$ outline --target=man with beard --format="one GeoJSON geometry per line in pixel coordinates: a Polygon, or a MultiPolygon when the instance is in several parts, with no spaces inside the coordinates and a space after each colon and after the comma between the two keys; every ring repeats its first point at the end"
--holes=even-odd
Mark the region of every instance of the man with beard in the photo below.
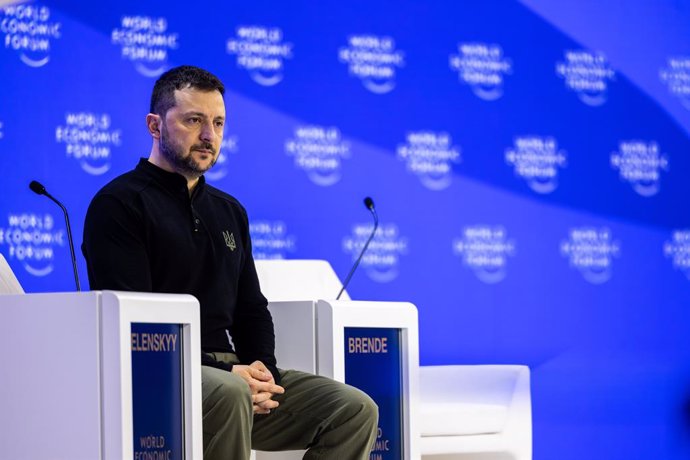
{"type": "Polygon", "coordinates": [[[99,191],[90,203],[85,222],[82,250],[86,259],[91,289],[192,294],[200,301],[201,329],[204,459],[231,460],[249,458],[251,448],[266,450],[308,449],[305,459],[368,459],[376,434],[378,413],[375,403],[361,391],[330,379],[297,371],[278,369],[274,353],[274,330],[266,299],[261,293],[252,254],[246,211],[235,198],[205,183],[204,175],[218,159],[225,122],[224,86],[219,79],[205,70],[189,66],[181,66],[164,73],[155,84],[146,123],[153,140],[149,159],[141,159],[135,169],[116,178],[99,191]]]}

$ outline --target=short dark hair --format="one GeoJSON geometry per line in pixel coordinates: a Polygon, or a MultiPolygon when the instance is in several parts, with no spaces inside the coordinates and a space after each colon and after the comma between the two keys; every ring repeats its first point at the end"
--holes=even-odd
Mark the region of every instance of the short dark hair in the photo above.
{"type": "Polygon", "coordinates": [[[199,89],[203,91],[211,91],[216,90],[223,96],[226,89],[220,79],[211,73],[205,70],[194,66],[184,65],[170,69],[161,75],[154,85],[151,98],[150,107],[150,113],[154,113],[164,117],[169,109],[175,106],[175,90],[180,90],[189,87],[199,89]]]}

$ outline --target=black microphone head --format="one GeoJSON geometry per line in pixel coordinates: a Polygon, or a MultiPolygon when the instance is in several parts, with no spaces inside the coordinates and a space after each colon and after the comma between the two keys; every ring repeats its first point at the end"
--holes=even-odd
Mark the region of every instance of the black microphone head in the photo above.
{"type": "Polygon", "coordinates": [[[42,195],[46,193],[46,189],[43,185],[36,181],[32,181],[29,185],[30,189],[37,194],[42,195]]]}
{"type": "Polygon", "coordinates": [[[367,197],[364,199],[364,203],[367,208],[367,209],[372,210],[374,209],[374,203],[372,198],[371,197],[367,197]]]}

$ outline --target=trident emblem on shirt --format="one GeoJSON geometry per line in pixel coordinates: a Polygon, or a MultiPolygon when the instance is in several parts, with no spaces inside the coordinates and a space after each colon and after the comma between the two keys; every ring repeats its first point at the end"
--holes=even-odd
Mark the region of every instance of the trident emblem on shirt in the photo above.
{"type": "Polygon", "coordinates": [[[224,231],[223,234],[226,246],[233,252],[236,248],[236,244],[234,236],[234,234],[229,232],[230,231],[224,231]]]}

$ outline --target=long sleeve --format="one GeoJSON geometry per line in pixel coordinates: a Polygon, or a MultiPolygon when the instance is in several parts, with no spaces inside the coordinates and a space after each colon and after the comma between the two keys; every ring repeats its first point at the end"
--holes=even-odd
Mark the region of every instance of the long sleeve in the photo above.
{"type": "Polygon", "coordinates": [[[273,375],[276,383],[280,384],[280,377],[275,356],[275,338],[273,321],[267,306],[267,301],[261,292],[257,273],[252,255],[252,248],[248,230],[244,236],[246,257],[240,276],[238,286],[238,297],[233,326],[231,332],[239,359],[244,363],[250,363],[256,360],[263,362],[273,375]]]}
{"type": "Polygon", "coordinates": [[[107,194],[99,194],[92,201],[87,212],[84,228],[82,251],[87,263],[90,288],[94,290],[108,289],[129,291],[152,292],[152,280],[149,261],[145,241],[145,229],[142,221],[132,208],[127,207],[119,200],[107,194]]]}
{"type": "MultiPolygon", "coordinates": [[[[133,209],[125,206],[117,199],[108,195],[97,195],[89,207],[85,221],[82,250],[87,262],[90,288],[94,290],[110,289],[115,290],[146,292],[152,292],[152,279],[145,241],[145,225],[133,209]]],[[[232,371],[232,365],[215,360],[213,356],[202,352],[202,365],[213,367],[228,371],[232,371]]]]}
{"type": "Polygon", "coordinates": [[[86,259],[91,288],[163,293],[183,293],[195,296],[200,304],[202,364],[227,370],[231,367],[214,359],[213,352],[235,352],[243,364],[261,360],[279,381],[274,352],[275,342],[272,319],[267,307],[267,301],[261,293],[252,255],[247,215],[241,204],[233,197],[206,184],[203,175],[190,196],[185,177],[165,171],[142,158],[136,169],[116,178],[100,190],[90,205],[85,222],[82,250],[86,259]]]}

